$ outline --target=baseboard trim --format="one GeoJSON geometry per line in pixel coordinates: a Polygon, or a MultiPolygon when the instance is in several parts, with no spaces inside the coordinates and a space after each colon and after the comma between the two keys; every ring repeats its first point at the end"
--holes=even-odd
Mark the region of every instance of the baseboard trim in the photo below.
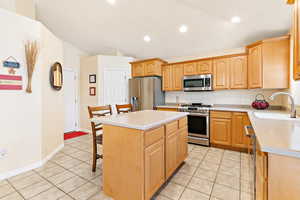
{"type": "Polygon", "coordinates": [[[42,160],[32,164],[25,167],[13,170],[10,171],[2,174],[0,174],[0,181],[6,179],[7,179],[20,174],[23,173],[27,172],[34,169],[38,168],[42,166],[48,161],[57,153],[64,147],[64,144],[63,144],[58,147],[51,153],[45,158],[42,160]]]}

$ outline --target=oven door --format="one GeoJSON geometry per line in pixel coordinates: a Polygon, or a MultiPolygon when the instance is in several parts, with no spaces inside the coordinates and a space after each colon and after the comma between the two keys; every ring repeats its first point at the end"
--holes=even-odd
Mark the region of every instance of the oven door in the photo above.
{"type": "Polygon", "coordinates": [[[212,90],[212,76],[210,75],[199,75],[197,76],[185,76],[183,80],[183,83],[184,91],[188,92],[189,91],[201,91],[212,90]]]}
{"type": "Polygon", "coordinates": [[[188,128],[189,136],[201,138],[205,138],[209,139],[209,116],[205,114],[195,113],[190,113],[188,116],[188,128]]]}

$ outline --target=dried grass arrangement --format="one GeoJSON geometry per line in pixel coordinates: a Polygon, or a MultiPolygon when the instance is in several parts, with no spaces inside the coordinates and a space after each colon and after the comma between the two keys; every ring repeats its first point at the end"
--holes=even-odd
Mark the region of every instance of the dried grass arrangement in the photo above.
{"type": "Polygon", "coordinates": [[[32,78],[36,63],[38,54],[39,52],[37,41],[27,41],[25,45],[25,50],[27,66],[28,82],[26,92],[28,93],[32,93],[32,89],[31,86],[32,82],[32,78]]]}

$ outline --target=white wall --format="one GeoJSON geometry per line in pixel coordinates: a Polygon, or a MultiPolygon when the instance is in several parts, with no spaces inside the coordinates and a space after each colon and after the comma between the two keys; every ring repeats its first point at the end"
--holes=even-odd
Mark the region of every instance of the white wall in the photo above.
{"type": "MultiPolygon", "coordinates": [[[[62,42],[38,22],[5,10],[0,9],[0,24],[5,24],[5,28],[1,30],[0,45],[0,61],[4,60],[9,56],[13,56],[20,62],[21,66],[19,74],[23,76],[23,90],[19,91],[10,91],[0,90],[0,119],[1,127],[0,138],[0,149],[6,149],[8,153],[3,159],[0,159],[0,179],[14,175],[39,166],[42,164],[43,159],[54,153],[57,149],[63,145],[63,127],[64,121],[61,117],[63,114],[63,103],[62,92],[55,92],[50,88],[49,79],[49,70],[52,64],[57,61],[63,62],[63,51],[62,42]],[[33,77],[32,88],[33,92],[29,94],[25,92],[27,81],[26,63],[24,49],[24,43],[29,40],[38,40],[40,51],[33,77]]],[[[6,73],[5,69],[1,66],[0,73],[6,73]]]]}
{"type": "Polygon", "coordinates": [[[36,18],[36,11],[35,4],[35,0],[1,0],[0,3],[0,8],[2,8],[16,13],[20,15],[25,16],[29,18],[34,19],[36,18]]]}
{"type": "Polygon", "coordinates": [[[1,0],[0,3],[0,8],[8,10],[12,12],[15,12],[15,1],[13,0],[1,0]]]}

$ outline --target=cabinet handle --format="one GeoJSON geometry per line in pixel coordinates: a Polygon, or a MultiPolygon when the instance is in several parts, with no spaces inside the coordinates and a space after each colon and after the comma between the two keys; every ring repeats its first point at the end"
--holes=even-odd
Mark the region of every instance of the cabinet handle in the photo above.
{"type": "Polygon", "coordinates": [[[253,130],[253,127],[251,126],[245,126],[244,129],[245,127],[245,132],[247,137],[251,138],[253,136],[251,135],[253,134],[249,133],[249,129],[253,130]]]}

